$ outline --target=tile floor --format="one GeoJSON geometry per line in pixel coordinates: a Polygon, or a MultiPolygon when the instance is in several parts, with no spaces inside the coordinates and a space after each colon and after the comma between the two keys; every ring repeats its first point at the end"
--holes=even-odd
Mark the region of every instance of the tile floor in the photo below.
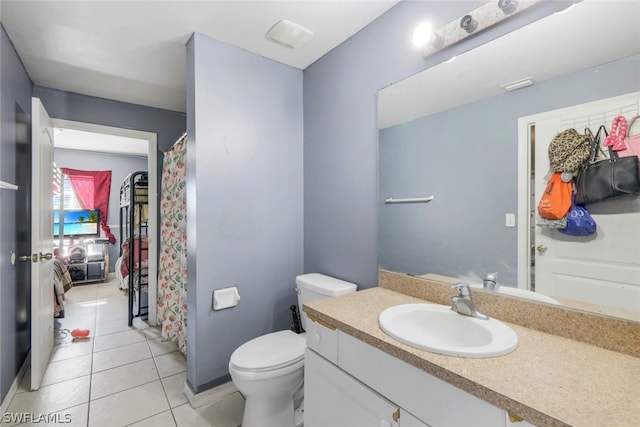
{"type": "Polygon", "coordinates": [[[8,409],[7,414],[57,414],[58,424],[34,423],[20,424],[6,423],[6,414],[2,419],[1,426],[35,426],[52,425],[104,427],[130,426],[177,427],[236,427],[240,425],[245,402],[239,392],[208,406],[193,410],[183,393],[186,371],[185,358],[174,343],[162,340],[159,329],[137,319],[132,327],[127,327],[127,297],[125,292],[118,289],[115,280],[106,283],[88,284],[75,286],[66,293],[65,318],[56,323],[57,328],[71,330],[75,328],[90,329],[92,339],[73,343],[70,335],[56,334],[56,343],[40,389],[34,392],[29,391],[30,370],[26,373],[8,409]]]}

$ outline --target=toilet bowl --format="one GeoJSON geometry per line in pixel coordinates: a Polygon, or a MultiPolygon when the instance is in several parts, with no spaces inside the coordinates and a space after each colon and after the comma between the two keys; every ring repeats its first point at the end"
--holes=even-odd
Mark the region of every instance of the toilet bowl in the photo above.
{"type": "MultiPolygon", "coordinates": [[[[295,409],[302,405],[304,370],[304,353],[306,346],[305,334],[297,334],[289,330],[270,333],[253,339],[237,348],[230,357],[229,370],[233,383],[245,397],[245,406],[242,423],[242,427],[293,427],[302,425],[301,413],[296,414],[295,409]]],[[[304,302],[355,292],[357,288],[354,284],[319,274],[314,273],[296,277],[299,306],[301,310],[304,302]]],[[[302,313],[302,325],[306,326],[306,315],[302,313]]]]}
{"type": "Polygon", "coordinates": [[[244,344],[234,351],[230,359],[229,369],[233,382],[246,399],[242,427],[258,427],[295,426],[294,411],[294,397],[303,387],[304,351],[306,346],[304,334],[299,335],[289,330],[285,330],[261,336],[244,344]]]}

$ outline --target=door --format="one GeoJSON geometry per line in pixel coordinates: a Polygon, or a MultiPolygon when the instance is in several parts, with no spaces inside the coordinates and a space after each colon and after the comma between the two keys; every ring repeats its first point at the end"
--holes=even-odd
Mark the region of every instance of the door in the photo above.
{"type": "MultiPolygon", "coordinates": [[[[640,197],[633,196],[614,199],[586,206],[598,226],[596,235],[588,237],[571,237],[549,228],[535,227],[535,291],[557,298],[564,298],[586,304],[583,308],[594,308],[589,305],[601,305],[621,310],[636,313],[640,311],[640,225],[640,197]]],[[[582,133],[587,126],[595,134],[600,125],[605,125],[608,131],[613,118],[619,114],[629,118],[639,113],[640,95],[636,93],[629,95],[576,106],[550,113],[548,117],[535,121],[535,147],[534,210],[545,187],[549,169],[547,147],[557,133],[568,128],[574,128],[582,133]]]]}
{"type": "Polygon", "coordinates": [[[54,335],[53,324],[53,262],[52,258],[53,248],[53,211],[52,200],[53,188],[52,184],[53,174],[53,140],[54,130],[51,121],[39,98],[32,98],[32,200],[31,213],[32,217],[31,226],[32,235],[31,246],[32,260],[31,267],[32,291],[31,306],[32,310],[31,353],[31,389],[36,391],[39,387],[53,348],[54,335]]]}

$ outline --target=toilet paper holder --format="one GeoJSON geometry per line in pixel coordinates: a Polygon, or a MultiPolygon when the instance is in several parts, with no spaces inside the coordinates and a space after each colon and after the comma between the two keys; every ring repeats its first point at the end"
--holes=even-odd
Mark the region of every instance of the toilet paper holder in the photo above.
{"type": "Polygon", "coordinates": [[[212,306],[213,310],[219,310],[236,306],[239,300],[240,300],[240,296],[237,287],[228,287],[224,288],[213,290],[212,302],[212,306]]]}

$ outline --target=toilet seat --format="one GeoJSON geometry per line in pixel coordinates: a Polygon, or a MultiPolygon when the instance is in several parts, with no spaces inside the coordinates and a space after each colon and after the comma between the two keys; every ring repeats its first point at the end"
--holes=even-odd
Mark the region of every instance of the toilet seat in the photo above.
{"type": "Polygon", "coordinates": [[[232,354],[230,358],[230,366],[238,371],[249,372],[263,372],[279,370],[303,362],[306,345],[304,334],[297,334],[289,330],[285,330],[272,333],[257,337],[247,342],[236,349],[232,354]]]}

